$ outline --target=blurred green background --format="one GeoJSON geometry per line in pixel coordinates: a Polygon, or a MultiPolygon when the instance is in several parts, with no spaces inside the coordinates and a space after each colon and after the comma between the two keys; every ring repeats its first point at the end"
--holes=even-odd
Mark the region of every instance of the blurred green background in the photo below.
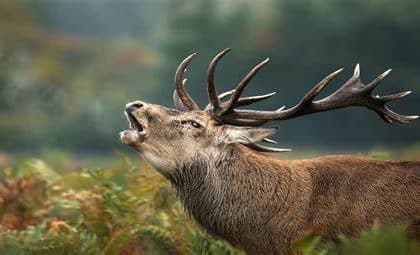
{"type": "MultiPolygon", "coordinates": [[[[123,106],[131,100],[139,99],[172,107],[173,74],[179,62],[191,52],[200,52],[187,74],[189,91],[202,106],[206,103],[204,75],[209,61],[220,49],[231,47],[232,51],[223,61],[218,69],[217,80],[219,91],[231,89],[253,65],[270,56],[271,62],[255,79],[246,91],[248,95],[277,91],[277,96],[258,105],[258,109],[275,109],[284,104],[289,106],[297,102],[304,93],[326,75],[340,67],[346,67],[345,72],[326,89],[324,95],[341,85],[351,74],[355,63],[361,63],[362,81],[368,82],[388,68],[394,68],[392,74],[375,92],[381,94],[410,90],[415,93],[390,107],[403,114],[419,114],[420,102],[420,1],[412,0],[393,1],[389,0],[317,0],[313,1],[283,0],[237,1],[231,0],[123,1],[5,0],[0,2],[0,150],[5,153],[35,153],[51,149],[56,149],[86,155],[86,153],[104,154],[127,150],[119,141],[117,133],[127,126],[122,113],[123,106]]],[[[278,123],[280,130],[276,137],[282,146],[288,146],[297,151],[309,149],[328,152],[368,151],[372,148],[397,148],[418,147],[420,140],[420,121],[404,125],[386,125],[375,113],[362,109],[354,108],[316,115],[278,123]]]]}

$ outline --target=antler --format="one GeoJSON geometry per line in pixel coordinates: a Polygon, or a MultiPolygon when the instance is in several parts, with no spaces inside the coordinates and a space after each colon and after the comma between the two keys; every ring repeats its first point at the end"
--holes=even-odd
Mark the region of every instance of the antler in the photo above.
{"type": "Polygon", "coordinates": [[[173,100],[176,107],[180,110],[194,110],[199,109],[199,108],[192,98],[189,95],[185,89],[185,85],[186,79],[184,79],[184,73],[187,67],[196,53],[193,53],[183,60],[178,67],[176,71],[174,79],[175,89],[173,95],[173,100]]]}
{"type": "Polygon", "coordinates": [[[415,115],[409,116],[401,115],[390,110],[385,104],[390,101],[401,99],[412,92],[408,91],[390,95],[382,96],[372,96],[371,94],[378,84],[389,75],[391,69],[387,70],[367,85],[363,84],[360,79],[360,68],[358,63],[354,70],[354,74],[346,83],[335,92],[328,96],[316,101],[314,99],[328,83],[338,75],[344,69],[340,69],[330,74],[321,81],[312,89],[308,92],[298,104],[290,108],[273,111],[263,111],[245,110],[237,109],[220,117],[226,121],[238,119],[259,120],[264,120],[268,121],[275,120],[282,120],[289,119],[304,115],[336,109],[352,106],[363,106],[374,111],[385,121],[391,123],[393,122],[406,123],[419,117],[415,115]]]}
{"type": "MultiPolygon", "coordinates": [[[[205,110],[211,113],[215,119],[224,124],[243,126],[260,126],[269,121],[290,119],[309,114],[343,108],[353,106],[362,106],[374,111],[385,121],[389,123],[395,122],[402,123],[406,123],[419,117],[416,115],[401,115],[390,110],[386,105],[387,102],[401,99],[411,93],[411,91],[382,96],[372,96],[372,92],[378,85],[383,80],[389,75],[391,69],[384,72],[368,84],[362,84],[360,77],[360,68],[359,64],[356,65],[353,76],[349,79],[337,90],[333,93],[319,100],[315,100],[316,96],[343,70],[342,68],[328,75],[317,84],[294,106],[290,108],[283,106],[277,110],[273,111],[260,111],[256,110],[236,109],[239,107],[245,106],[268,98],[274,95],[275,92],[262,95],[247,97],[241,97],[242,92],[259,70],[267,64],[269,60],[268,58],[261,62],[249,71],[246,76],[242,79],[234,89],[218,95],[216,89],[214,80],[215,70],[217,65],[221,59],[230,49],[228,48],[217,54],[212,60],[208,68],[207,79],[207,88],[209,103],[206,107],[205,110]],[[224,102],[223,100],[228,97],[230,98],[224,102]]],[[[178,109],[185,110],[192,110],[199,109],[197,105],[187,93],[184,86],[186,79],[183,78],[184,71],[195,55],[195,53],[183,60],[177,69],[175,76],[175,81],[174,102],[178,109]]],[[[246,145],[258,151],[268,152],[291,151],[288,149],[272,148],[257,144],[246,145]]],[[[275,143],[275,141],[265,138],[263,142],[275,143]]]]}
{"type": "Polygon", "coordinates": [[[212,108],[211,110],[215,113],[219,114],[221,110],[219,98],[217,94],[217,92],[214,81],[214,75],[216,66],[219,61],[229,50],[231,49],[227,48],[215,56],[210,63],[208,68],[207,79],[207,90],[210,104],[209,104],[212,108]]]}
{"type": "MultiPolygon", "coordinates": [[[[206,106],[205,110],[220,114],[227,111],[229,109],[235,107],[245,106],[268,98],[276,94],[275,92],[257,96],[245,97],[238,98],[231,101],[235,101],[234,103],[230,102],[228,106],[226,102],[223,103],[223,107],[220,106],[220,101],[229,96],[235,93],[239,96],[243,89],[247,85],[250,80],[255,74],[255,70],[251,70],[250,74],[247,75],[251,77],[246,78],[239,84],[237,88],[223,93],[217,96],[217,91],[214,82],[214,75],[216,66],[219,61],[230,49],[228,48],[216,55],[210,63],[208,70],[207,81],[207,90],[210,103],[206,106]],[[238,94],[238,87],[240,91],[238,94]]],[[[196,53],[193,53],[181,62],[176,71],[174,80],[175,86],[173,94],[173,100],[177,109],[185,111],[200,109],[184,88],[187,80],[183,78],[187,67],[196,53]]],[[[250,124],[252,121],[248,121],[250,124]]]]}

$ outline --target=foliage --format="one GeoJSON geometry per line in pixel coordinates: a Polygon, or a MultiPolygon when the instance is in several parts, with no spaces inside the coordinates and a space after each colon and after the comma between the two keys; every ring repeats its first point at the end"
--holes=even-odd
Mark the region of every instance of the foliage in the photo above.
{"type": "MultiPolygon", "coordinates": [[[[99,254],[103,255],[114,254],[124,255],[147,254],[242,254],[223,241],[214,239],[203,231],[187,216],[174,191],[162,177],[145,165],[139,169],[132,164],[130,159],[121,155],[118,162],[109,163],[108,167],[100,170],[84,169],[76,171],[66,169],[67,160],[63,159],[61,169],[59,161],[54,162],[55,168],[41,160],[32,158],[18,162],[10,167],[6,167],[1,171],[0,198],[0,254],[99,254]]],[[[389,227],[376,226],[363,232],[356,239],[340,236],[337,243],[325,243],[314,233],[295,243],[295,248],[298,253],[305,255],[348,254],[418,254],[419,244],[406,238],[404,228],[399,226],[389,227]]]]}
{"type": "Polygon", "coordinates": [[[2,177],[3,181],[0,191],[0,254],[165,254],[241,254],[223,241],[213,239],[199,229],[185,213],[169,184],[146,166],[139,170],[133,166],[128,158],[122,157],[120,162],[108,168],[100,170],[85,169],[78,171],[58,171],[37,158],[26,160],[4,169],[2,177]]]}
{"type": "Polygon", "coordinates": [[[398,225],[374,225],[371,229],[363,230],[357,238],[352,238],[341,235],[338,238],[337,243],[322,243],[319,236],[311,234],[301,240],[295,244],[295,248],[301,255],[392,255],[397,254],[402,255],[419,254],[420,250],[420,243],[407,237],[406,227],[398,225]]]}

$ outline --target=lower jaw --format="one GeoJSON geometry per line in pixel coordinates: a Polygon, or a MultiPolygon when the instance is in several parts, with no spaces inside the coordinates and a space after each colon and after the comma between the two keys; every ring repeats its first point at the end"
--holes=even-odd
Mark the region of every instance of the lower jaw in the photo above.
{"type": "Polygon", "coordinates": [[[140,146],[142,142],[144,142],[146,135],[145,133],[139,132],[135,130],[127,130],[120,132],[120,139],[123,144],[126,144],[130,146],[136,147],[140,146]]]}

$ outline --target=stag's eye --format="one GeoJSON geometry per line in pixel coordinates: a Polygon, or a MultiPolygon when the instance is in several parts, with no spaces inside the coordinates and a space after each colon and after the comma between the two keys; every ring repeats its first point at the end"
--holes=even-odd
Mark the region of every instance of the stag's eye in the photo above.
{"type": "Polygon", "coordinates": [[[189,125],[195,128],[201,128],[202,126],[201,124],[193,120],[184,120],[186,121],[181,121],[181,123],[185,125],[189,125]]]}
{"type": "Polygon", "coordinates": [[[191,119],[190,123],[193,127],[198,128],[202,127],[200,126],[202,125],[197,122],[192,120],[191,119]]]}

